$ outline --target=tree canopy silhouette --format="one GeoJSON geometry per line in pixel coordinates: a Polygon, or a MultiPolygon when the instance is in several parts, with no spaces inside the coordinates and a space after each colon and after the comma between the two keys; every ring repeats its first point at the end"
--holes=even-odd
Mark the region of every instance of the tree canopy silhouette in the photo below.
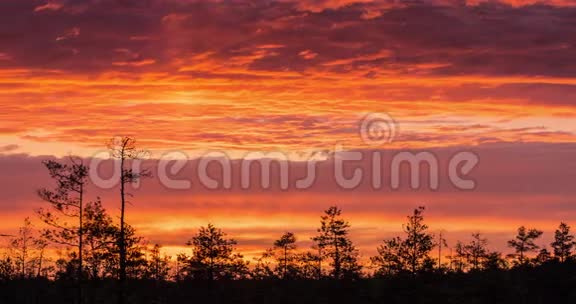
{"type": "Polygon", "coordinates": [[[558,228],[555,232],[554,237],[554,241],[550,244],[553,249],[554,256],[561,262],[565,262],[569,258],[572,256],[573,249],[576,244],[574,240],[574,236],[570,232],[570,226],[563,222],[561,222],[558,228]]]}
{"type": "Polygon", "coordinates": [[[425,207],[419,207],[413,210],[413,214],[407,217],[408,221],[403,227],[405,238],[397,237],[382,241],[384,243],[377,248],[378,254],[370,259],[376,267],[376,273],[380,275],[392,275],[404,273],[409,273],[415,276],[418,272],[431,271],[434,267],[435,261],[429,256],[435,245],[433,235],[428,232],[428,227],[424,222],[423,214],[425,207]]]}
{"type": "Polygon", "coordinates": [[[225,233],[220,229],[211,224],[200,228],[197,234],[192,237],[186,244],[192,247],[193,252],[192,256],[180,255],[179,259],[185,266],[180,270],[184,272],[184,278],[200,280],[236,279],[246,277],[248,273],[247,262],[244,261],[242,255],[236,252],[236,240],[227,238],[225,233]]]}
{"type": "Polygon", "coordinates": [[[530,264],[530,258],[526,256],[528,253],[537,251],[540,247],[535,244],[535,240],[539,238],[543,233],[542,231],[535,229],[528,229],[522,226],[518,228],[516,238],[508,241],[508,246],[514,249],[515,253],[510,254],[509,256],[514,259],[516,264],[520,266],[525,266],[530,264]]]}
{"type": "Polygon", "coordinates": [[[326,209],[321,219],[321,226],[317,230],[319,234],[313,238],[321,252],[320,256],[322,260],[329,260],[331,268],[329,272],[329,276],[334,279],[351,278],[356,278],[360,276],[361,266],[358,262],[358,251],[353,244],[349,236],[350,224],[341,217],[342,210],[335,206],[326,209]]]}

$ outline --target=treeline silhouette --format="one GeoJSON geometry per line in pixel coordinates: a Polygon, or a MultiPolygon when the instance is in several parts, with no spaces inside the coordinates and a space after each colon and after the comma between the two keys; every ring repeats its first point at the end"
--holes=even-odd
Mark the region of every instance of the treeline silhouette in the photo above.
{"type": "Polygon", "coordinates": [[[449,247],[442,234],[433,235],[425,222],[424,207],[418,207],[407,218],[402,235],[383,240],[375,255],[366,262],[361,261],[359,252],[349,235],[350,225],[343,216],[340,208],[333,206],[324,211],[311,248],[298,248],[297,236],[291,232],[284,233],[258,258],[248,262],[237,249],[237,241],[212,224],[200,228],[186,244],[193,250],[190,255],[182,253],[173,258],[162,253],[161,246],[147,244],[124,219],[127,192],[124,186],[148,176],[148,171],[133,172],[128,162],[142,157],[146,152],[137,148],[134,138],[125,137],[109,141],[109,147],[121,165],[119,201],[121,205],[120,223],[115,223],[98,198],[87,200],[85,191],[89,168],[76,158],[70,158],[68,162],[46,161],[45,165],[56,187],[40,189],[37,195],[46,202],[46,207],[35,211],[46,227],[37,232],[27,217],[16,235],[8,237],[9,247],[0,261],[0,303],[194,303],[408,303],[547,303],[576,299],[576,272],[575,239],[567,223],[560,223],[549,250],[535,243],[543,234],[539,230],[519,227],[515,238],[507,242],[513,253],[506,255],[488,249],[488,240],[479,233],[473,233],[469,242],[458,242],[446,253],[449,247]],[[47,252],[51,246],[63,252],[56,261],[47,252]]]}

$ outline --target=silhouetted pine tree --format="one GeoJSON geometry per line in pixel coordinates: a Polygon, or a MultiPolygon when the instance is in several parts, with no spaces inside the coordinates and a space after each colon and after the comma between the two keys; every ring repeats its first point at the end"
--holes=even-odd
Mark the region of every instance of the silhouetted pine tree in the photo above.
{"type": "Polygon", "coordinates": [[[15,278],[17,274],[17,271],[16,266],[12,258],[8,256],[5,256],[0,259],[0,280],[1,282],[5,282],[11,280],[15,278]]]}
{"type": "Polygon", "coordinates": [[[193,253],[190,257],[183,255],[179,255],[180,261],[185,265],[180,269],[184,278],[202,280],[238,279],[246,277],[248,273],[248,267],[241,254],[237,253],[235,247],[237,243],[234,239],[227,238],[225,233],[211,224],[206,227],[201,227],[199,231],[186,245],[192,246],[193,253]]]}
{"type": "Polygon", "coordinates": [[[543,232],[535,229],[527,229],[523,226],[518,228],[516,238],[508,241],[508,246],[514,249],[515,253],[509,255],[509,257],[514,259],[515,264],[518,266],[525,266],[530,264],[530,258],[526,256],[528,253],[538,251],[539,246],[534,243],[535,240],[541,236],[543,232]]]}
{"type": "Polygon", "coordinates": [[[458,266],[460,271],[469,270],[479,270],[483,267],[484,263],[488,256],[489,252],[487,248],[488,240],[482,237],[480,233],[472,233],[472,240],[468,244],[464,244],[460,242],[457,243],[456,248],[456,257],[459,262],[463,264],[458,266]]]}
{"type": "Polygon", "coordinates": [[[283,279],[294,278],[297,274],[297,270],[294,266],[294,255],[293,253],[296,249],[296,238],[294,234],[290,232],[287,232],[282,235],[280,239],[276,240],[274,243],[273,251],[277,261],[277,272],[283,279]]]}
{"type": "Polygon", "coordinates": [[[350,278],[360,278],[361,266],[358,262],[358,251],[353,244],[349,236],[350,223],[341,218],[341,211],[337,206],[333,206],[325,211],[325,215],[321,216],[321,226],[318,230],[319,235],[313,238],[317,245],[320,249],[322,260],[329,260],[331,269],[329,273],[331,278],[337,279],[350,278]]]}
{"type": "Polygon", "coordinates": [[[554,257],[563,263],[569,259],[572,255],[572,251],[576,243],[574,240],[574,236],[570,232],[570,226],[562,222],[559,226],[557,230],[555,231],[554,240],[551,244],[551,246],[553,249],[554,257]]]}
{"type": "Polygon", "coordinates": [[[430,256],[430,254],[435,245],[433,235],[428,232],[428,227],[424,222],[423,212],[425,207],[419,207],[414,210],[412,215],[408,216],[408,223],[403,226],[405,238],[396,237],[388,240],[384,240],[382,245],[378,249],[378,255],[371,258],[372,263],[376,266],[376,274],[383,275],[392,275],[407,272],[414,275],[420,272],[433,270],[435,262],[430,256]]]}
{"type": "Polygon", "coordinates": [[[114,225],[112,217],[106,212],[99,199],[97,201],[88,203],[85,209],[84,233],[85,239],[87,276],[92,279],[98,279],[106,277],[107,273],[105,266],[107,260],[113,259],[115,249],[118,245],[118,227],[114,225]]]}
{"type": "Polygon", "coordinates": [[[130,161],[139,160],[147,156],[149,152],[137,148],[136,141],[133,137],[121,137],[119,138],[113,138],[108,142],[108,146],[111,156],[120,161],[120,178],[119,182],[120,186],[121,211],[120,220],[119,245],[119,276],[120,286],[118,300],[120,304],[124,303],[124,283],[127,277],[128,246],[127,239],[128,235],[127,226],[125,222],[126,192],[126,186],[138,181],[143,177],[150,176],[150,172],[146,170],[138,172],[131,168],[128,168],[130,161]]]}
{"type": "Polygon", "coordinates": [[[167,280],[170,270],[169,264],[170,256],[162,255],[161,251],[161,247],[159,244],[155,244],[149,252],[148,262],[145,277],[146,278],[154,280],[158,282],[167,280]]]}
{"type": "Polygon", "coordinates": [[[17,235],[12,238],[10,244],[14,259],[13,259],[15,268],[20,278],[30,278],[40,276],[42,269],[42,263],[43,253],[47,243],[43,240],[35,236],[32,224],[28,217],[24,219],[24,224],[19,229],[17,235]]]}
{"type": "MultiPolygon", "coordinates": [[[[83,271],[83,256],[84,252],[83,243],[84,200],[89,168],[83,164],[81,159],[70,157],[69,164],[66,164],[50,160],[43,162],[51,177],[56,183],[56,187],[51,190],[45,188],[38,190],[39,197],[50,204],[50,207],[37,209],[37,213],[41,220],[50,227],[43,231],[43,236],[49,241],[58,244],[77,248],[76,254],[78,263],[76,276],[81,282],[83,271]],[[68,223],[69,219],[74,219],[75,223],[68,223]]],[[[81,284],[79,284],[79,298],[82,298],[82,291],[81,284]]]]}

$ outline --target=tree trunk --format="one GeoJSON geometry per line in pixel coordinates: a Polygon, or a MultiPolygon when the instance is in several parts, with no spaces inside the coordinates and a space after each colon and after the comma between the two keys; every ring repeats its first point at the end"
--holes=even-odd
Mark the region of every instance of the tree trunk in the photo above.
{"type": "Polygon", "coordinates": [[[285,245],[284,250],[284,269],[283,278],[286,279],[287,275],[287,248],[285,245]]]}
{"type": "Polygon", "coordinates": [[[83,304],[83,185],[80,185],[79,202],[79,251],[78,256],[79,256],[78,279],[78,303],[83,304]]]}
{"type": "Polygon", "coordinates": [[[120,230],[120,254],[119,285],[120,283],[118,302],[120,304],[124,304],[124,293],[126,277],[126,255],[125,232],[125,183],[124,162],[125,158],[124,151],[124,147],[122,147],[121,156],[121,163],[120,168],[121,172],[120,181],[121,207],[120,230]]]}

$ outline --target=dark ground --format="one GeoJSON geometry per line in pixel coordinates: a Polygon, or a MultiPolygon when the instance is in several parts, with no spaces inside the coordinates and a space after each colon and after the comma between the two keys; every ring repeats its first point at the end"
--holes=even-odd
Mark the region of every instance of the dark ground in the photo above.
{"type": "MultiPolygon", "coordinates": [[[[480,303],[576,303],[576,265],[553,264],[532,269],[518,269],[505,271],[442,275],[434,274],[424,274],[415,278],[410,276],[385,279],[367,279],[355,281],[334,281],[330,280],[312,281],[221,281],[209,282],[203,281],[174,282],[130,281],[127,287],[128,303],[146,304],[223,303],[279,303],[315,304],[324,303],[348,303],[352,304],[373,303],[453,303],[457,304],[480,303]]],[[[75,303],[77,290],[74,282],[39,280],[17,280],[6,282],[0,282],[0,304],[57,304],[75,303]]],[[[114,281],[86,282],[85,304],[116,304],[117,287],[114,281]]]]}

